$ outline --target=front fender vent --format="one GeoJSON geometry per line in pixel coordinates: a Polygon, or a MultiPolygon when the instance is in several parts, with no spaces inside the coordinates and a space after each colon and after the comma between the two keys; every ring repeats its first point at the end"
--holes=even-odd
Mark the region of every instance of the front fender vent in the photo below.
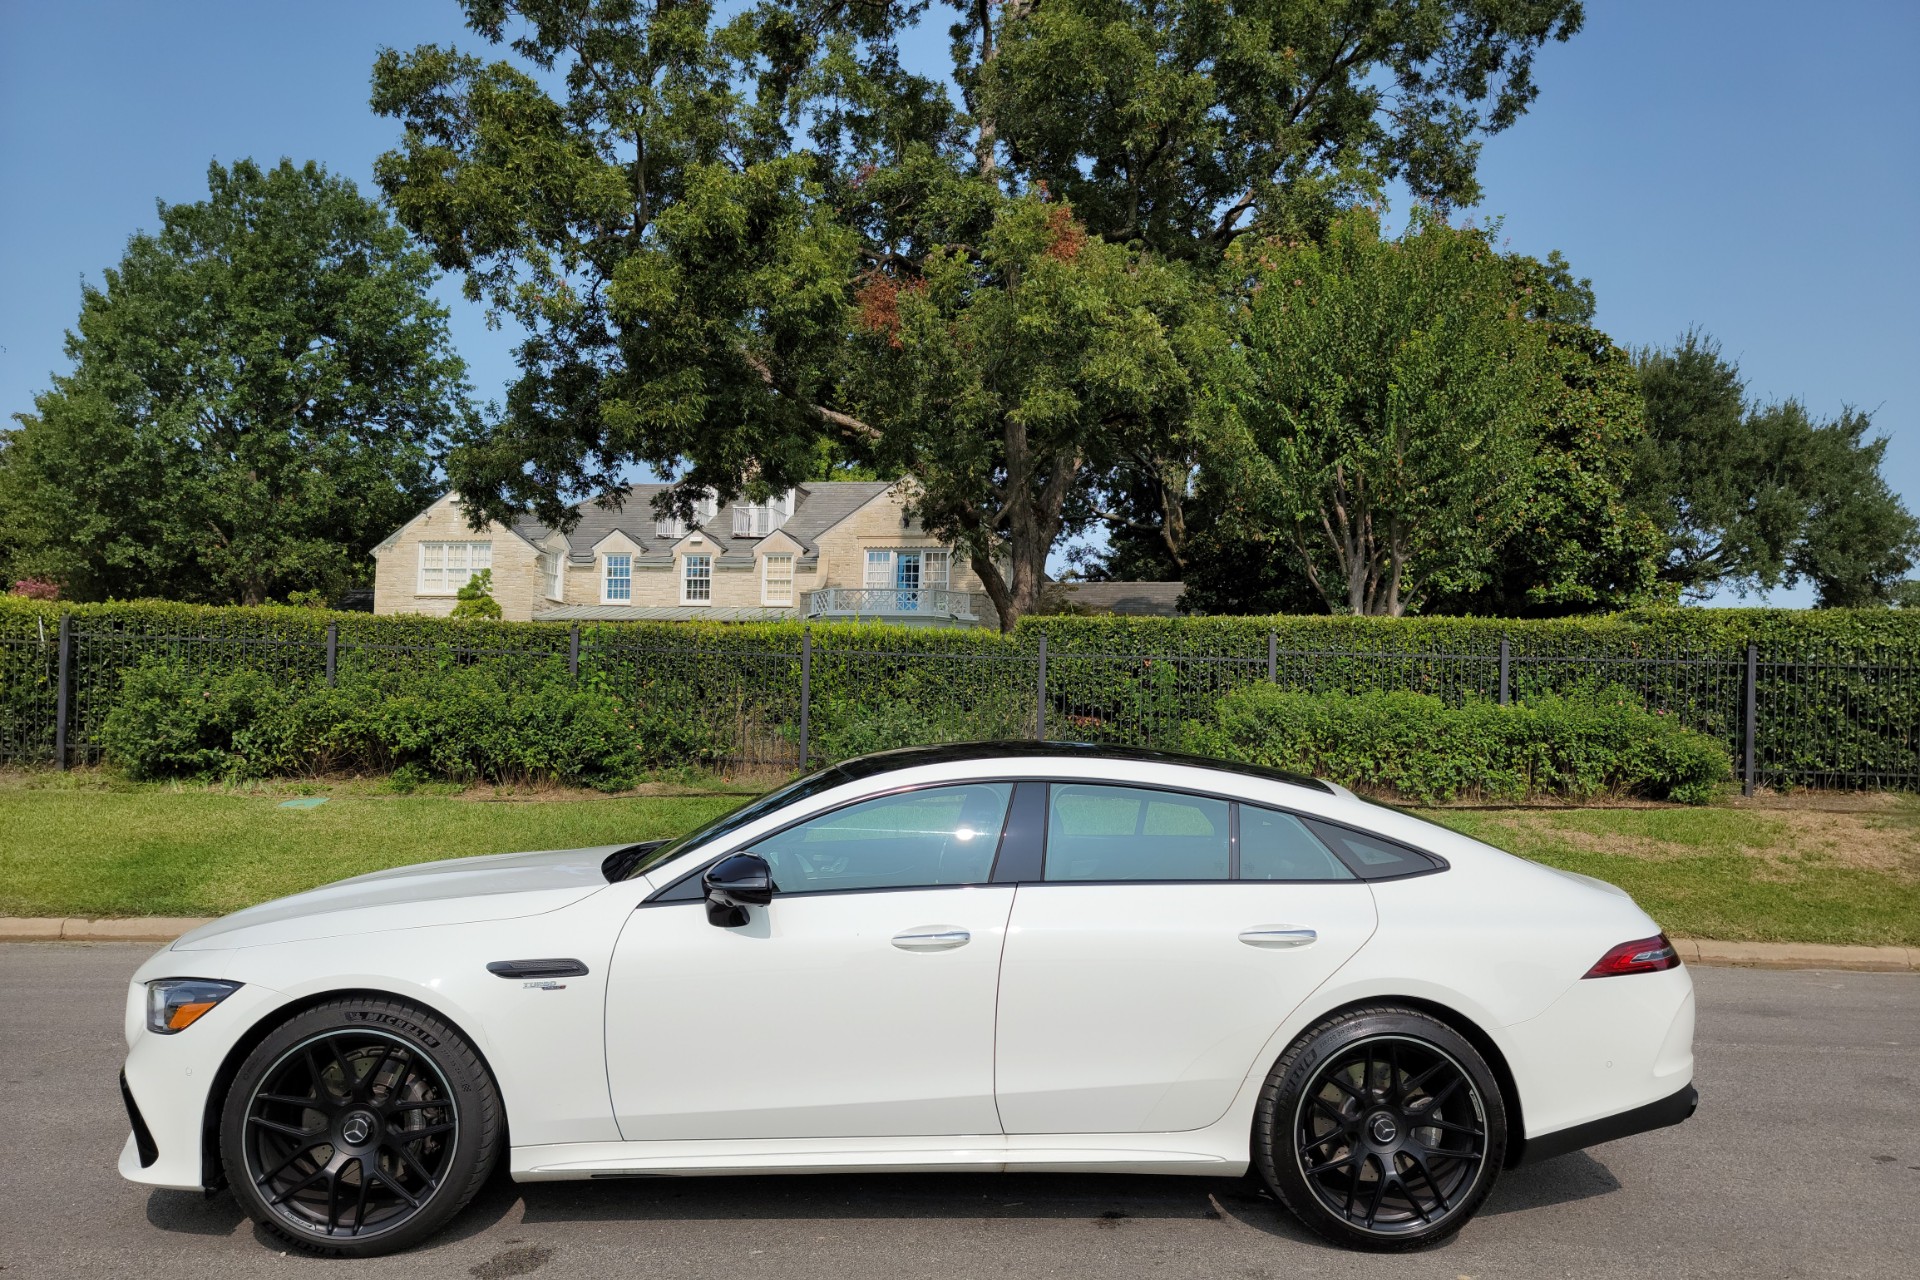
{"type": "Polygon", "coordinates": [[[142,1115],[132,1094],[123,1069],[118,1079],[124,1104],[128,1113],[141,1168],[151,1167],[158,1159],[157,1145],[142,1115]]]}

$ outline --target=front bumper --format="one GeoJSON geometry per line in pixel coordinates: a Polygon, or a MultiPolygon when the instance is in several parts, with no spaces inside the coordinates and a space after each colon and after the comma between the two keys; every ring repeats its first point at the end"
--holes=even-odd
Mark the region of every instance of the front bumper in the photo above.
{"type": "Polygon", "coordinates": [[[128,1032],[129,1050],[120,1080],[132,1130],[117,1165],[122,1176],[141,1185],[187,1190],[203,1189],[215,1181],[218,1170],[205,1167],[205,1137],[219,1116],[209,1114],[209,1097],[220,1083],[230,1055],[256,1023],[282,999],[277,993],[263,987],[243,986],[190,1027],[172,1036],[149,1032],[144,1025],[144,983],[137,978],[129,992],[128,1032]]]}
{"type": "Polygon", "coordinates": [[[1692,1116],[1698,1105],[1698,1091],[1691,1083],[1665,1098],[1621,1113],[1524,1140],[1517,1155],[1510,1163],[1515,1167],[1529,1165],[1591,1146],[1660,1128],[1679,1124],[1692,1116]]]}

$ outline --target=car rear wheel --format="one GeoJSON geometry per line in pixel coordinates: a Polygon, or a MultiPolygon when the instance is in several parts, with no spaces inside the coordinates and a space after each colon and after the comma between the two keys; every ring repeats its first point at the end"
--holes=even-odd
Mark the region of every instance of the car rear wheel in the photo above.
{"type": "Polygon", "coordinates": [[[373,1256],[408,1248],[438,1230],[467,1204],[492,1170],[504,1132],[497,1090],[482,1061],[465,1038],[427,1010],[399,1001],[342,998],[296,1015],[269,1033],[241,1065],[223,1107],[220,1140],[227,1181],[244,1208],[265,1230],[303,1251],[342,1256],[373,1256]]]}
{"type": "Polygon", "coordinates": [[[1508,1131],[1503,1099],[1491,1069],[1471,1042],[1425,1012],[1398,1006],[1369,1006],[1332,1016],[1306,1032],[1275,1065],[1257,1107],[1253,1146],[1256,1165],[1273,1193],[1308,1227],[1337,1243],[1374,1250],[1412,1249],[1435,1243],[1458,1231],[1486,1199],[1504,1159],[1508,1131]]]}

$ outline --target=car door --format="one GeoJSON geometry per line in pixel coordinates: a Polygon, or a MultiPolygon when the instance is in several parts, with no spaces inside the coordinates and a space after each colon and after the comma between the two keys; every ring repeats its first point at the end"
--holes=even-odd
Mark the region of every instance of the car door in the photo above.
{"type": "Polygon", "coordinates": [[[1372,892],[1296,818],[1278,811],[1170,790],[1057,782],[1049,787],[1041,876],[1018,887],[1003,958],[997,1024],[997,1105],[1005,1131],[1019,1134],[1170,1132],[1202,1128],[1224,1114],[1260,1051],[1285,1017],[1364,943],[1376,924],[1372,892]]]}
{"type": "Polygon", "coordinates": [[[772,868],[776,894],[737,929],[710,924],[695,877],[637,909],[619,937],[610,973],[606,1017],[608,1076],[616,1115],[624,1139],[761,1139],[996,1134],[992,1048],[998,964],[1014,888],[989,884],[1012,785],[985,783],[910,790],[841,807],[766,837],[752,847],[772,868]]]}

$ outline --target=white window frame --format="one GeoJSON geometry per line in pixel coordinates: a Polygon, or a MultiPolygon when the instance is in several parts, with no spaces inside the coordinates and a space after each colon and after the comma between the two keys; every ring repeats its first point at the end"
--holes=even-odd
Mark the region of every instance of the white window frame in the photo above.
{"type": "Polygon", "coordinates": [[[862,587],[874,590],[895,590],[898,579],[898,558],[903,553],[918,553],[920,557],[919,590],[946,589],[951,586],[952,553],[950,548],[939,546],[871,547],[865,551],[862,587]]]}
{"type": "Polygon", "coordinates": [[[422,596],[455,596],[477,573],[491,568],[491,540],[427,540],[419,543],[416,594],[422,596]]]}
{"type": "Polygon", "coordinates": [[[680,588],[680,601],[682,605],[699,606],[711,606],[713,599],[714,555],[707,552],[686,552],[680,558],[679,572],[680,588]],[[693,571],[697,561],[704,570],[700,580],[705,586],[705,595],[697,597],[691,591],[695,581],[693,571]]]}
{"type": "Polygon", "coordinates": [[[631,605],[633,588],[633,555],[629,552],[608,552],[601,555],[600,575],[602,603],[609,604],[631,605]],[[616,596],[613,592],[614,579],[613,570],[615,561],[623,562],[625,573],[621,580],[626,588],[625,596],[616,596]]]}
{"type": "Polygon", "coordinates": [[[762,588],[761,597],[763,605],[786,607],[793,605],[797,557],[791,552],[769,552],[762,557],[762,588]],[[784,565],[784,577],[777,576],[774,571],[776,561],[784,565]],[[778,592],[775,588],[784,584],[784,593],[778,592]]]}
{"type": "Polygon", "coordinates": [[[869,548],[865,554],[865,565],[861,587],[870,590],[892,589],[894,582],[894,551],[882,548],[869,548]]]}

